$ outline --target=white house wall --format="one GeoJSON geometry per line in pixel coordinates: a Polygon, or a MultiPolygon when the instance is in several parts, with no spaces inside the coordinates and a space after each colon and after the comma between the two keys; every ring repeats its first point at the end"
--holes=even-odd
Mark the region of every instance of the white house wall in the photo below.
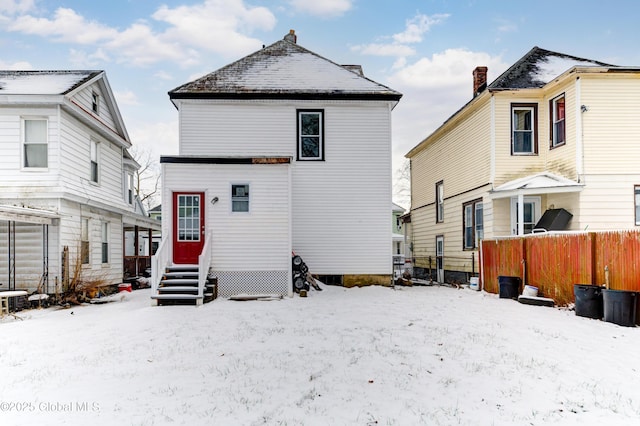
{"type": "MultiPolygon", "coordinates": [[[[293,158],[292,171],[293,250],[302,256],[313,274],[328,275],[361,274],[392,274],[391,234],[388,229],[391,195],[391,107],[389,102],[329,101],[256,101],[252,103],[245,101],[180,100],[180,155],[224,157],[235,156],[289,156],[293,158]],[[296,161],[297,151],[296,129],[297,109],[324,109],[325,161],[296,161]]],[[[170,217],[165,210],[162,217],[170,217]]]]}
{"type": "Polygon", "coordinates": [[[112,129],[116,128],[115,122],[109,109],[107,104],[105,95],[98,84],[95,83],[81,90],[73,96],[74,102],[80,104],[83,109],[95,115],[92,110],[93,101],[93,97],[92,95],[94,92],[98,94],[100,98],[97,118],[112,129]]]}
{"type": "MultiPolygon", "coordinates": [[[[172,218],[173,192],[204,192],[205,228],[206,235],[212,235],[212,267],[219,280],[219,292],[222,297],[243,292],[276,292],[287,294],[290,288],[290,274],[291,252],[289,220],[290,216],[289,164],[273,165],[238,164],[163,164],[163,218],[172,218]],[[248,213],[231,213],[231,184],[250,184],[250,205],[248,213]],[[211,203],[214,197],[218,198],[217,203],[211,203]]],[[[169,219],[163,221],[163,237],[172,239],[174,223],[169,219]]]]}

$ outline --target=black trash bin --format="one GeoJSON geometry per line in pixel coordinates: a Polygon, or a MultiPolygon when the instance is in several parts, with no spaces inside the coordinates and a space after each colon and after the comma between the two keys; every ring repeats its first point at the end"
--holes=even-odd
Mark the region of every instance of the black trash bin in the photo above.
{"type": "Polygon", "coordinates": [[[510,276],[498,276],[499,286],[499,298],[504,298],[517,299],[520,293],[520,286],[522,281],[520,277],[510,276]]]}
{"type": "Polygon", "coordinates": [[[575,306],[575,314],[578,316],[596,319],[603,319],[603,304],[602,287],[594,285],[580,284],[574,284],[575,306]]]}
{"type": "Polygon", "coordinates": [[[635,326],[636,318],[637,293],[629,291],[604,289],[603,291],[604,311],[604,321],[623,326],[635,326]]]}

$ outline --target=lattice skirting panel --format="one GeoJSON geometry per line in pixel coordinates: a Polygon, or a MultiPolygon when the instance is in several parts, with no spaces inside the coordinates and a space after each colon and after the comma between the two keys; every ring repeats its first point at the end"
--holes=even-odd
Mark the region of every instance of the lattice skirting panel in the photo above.
{"type": "Polygon", "coordinates": [[[228,297],[239,294],[279,294],[286,295],[290,286],[289,279],[290,276],[288,271],[218,271],[214,270],[212,274],[218,277],[218,295],[221,297],[228,297]]]}

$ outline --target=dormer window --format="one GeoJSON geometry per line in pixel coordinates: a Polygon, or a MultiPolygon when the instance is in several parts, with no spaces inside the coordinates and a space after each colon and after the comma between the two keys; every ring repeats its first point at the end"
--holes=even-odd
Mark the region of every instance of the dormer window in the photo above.
{"type": "Polygon", "coordinates": [[[100,101],[100,97],[96,92],[92,92],[92,110],[95,114],[99,114],[100,101]]]}

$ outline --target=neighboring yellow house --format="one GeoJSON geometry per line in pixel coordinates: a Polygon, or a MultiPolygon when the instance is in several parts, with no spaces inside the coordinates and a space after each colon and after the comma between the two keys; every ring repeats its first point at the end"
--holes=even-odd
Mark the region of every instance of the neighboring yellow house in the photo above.
{"type": "Polygon", "coordinates": [[[534,229],[583,231],[630,229],[640,224],[640,67],[619,67],[535,47],[489,85],[486,80],[487,67],[477,67],[473,72],[473,99],[406,155],[411,161],[411,204],[412,238],[415,260],[414,275],[427,274],[439,282],[466,282],[470,275],[478,272],[479,239],[530,233],[534,229]]]}

